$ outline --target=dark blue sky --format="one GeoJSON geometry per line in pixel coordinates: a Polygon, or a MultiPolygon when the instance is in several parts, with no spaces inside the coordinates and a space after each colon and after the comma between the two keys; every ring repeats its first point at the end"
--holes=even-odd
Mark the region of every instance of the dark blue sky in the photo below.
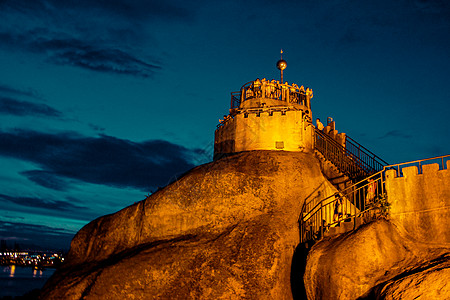
{"type": "Polygon", "coordinates": [[[241,1],[47,0],[0,0],[0,223],[0,239],[26,244],[42,244],[68,248],[70,239],[84,224],[99,216],[114,212],[139,200],[194,166],[211,160],[214,130],[219,118],[228,112],[230,92],[239,90],[242,84],[257,78],[280,78],[275,66],[281,48],[288,63],[284,80],[312,88],[315,94],[312,103],[314,119],[333,117],[339,131],[346,133],[391,164],[448,154],[450,150],[448,116],[450,112],[450,4],[446,1],[241,1]]]}

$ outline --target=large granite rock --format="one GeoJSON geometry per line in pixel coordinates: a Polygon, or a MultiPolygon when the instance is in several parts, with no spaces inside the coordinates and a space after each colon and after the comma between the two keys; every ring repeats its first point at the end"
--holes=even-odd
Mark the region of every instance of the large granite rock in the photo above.
{"type": "Polygon", "coordinates": [[[45,286],[41,294],[42,299],[237,299],[292,299],[291,280],[294,286],[301,283],[301,277],[296,278],[291,269],[294,251],[299,242],[298,219],[303,200],[319,192],[324,196],[334,192],[334,188],[322,175],[318,161],[312,154],[271,151],[253,151],[232,156],[194,169],[177,181],[146,199],[111,215],[105,216],[93,221],[80,230],[73,240],[66,264],[54,274],[45,286]]]}
{"type": "Polygon", "coordinates": [[[450,256],[447,254],[432,260],[422,265],[416,267],[414,270],[408,271],[387,282],[383,283],[370,294],[379,298],[390,300],[405,299],[450,299],[450,256]]]}
{"type": "Polygon", "coordinates": [[[363,226],[354,232],[349,233],[333,238],[327,238],[315,244],[309,252],[307,262],[304,279],[308,299],[415,299],[419,297],[426,299],[450,299],[450,244],[428,244],[415,240],[414,237],[408,236],[407,232],[386,220],[381,219],[363,226]]]}

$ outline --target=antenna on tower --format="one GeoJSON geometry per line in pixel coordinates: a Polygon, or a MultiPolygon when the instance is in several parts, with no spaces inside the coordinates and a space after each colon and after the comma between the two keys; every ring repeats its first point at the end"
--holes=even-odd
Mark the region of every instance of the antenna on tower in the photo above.
{"type": "Polygon", "coordinates": [[[284,82],[283,79],[283,70],[286,69],[287,65],[287,62],[282,58],[283,50],[281,49],[280,55],[281,53],[281,58],[277,63],[277,67],[280,71],[280,80],[281,78],[280,82],[282,83],[284,82]]]}

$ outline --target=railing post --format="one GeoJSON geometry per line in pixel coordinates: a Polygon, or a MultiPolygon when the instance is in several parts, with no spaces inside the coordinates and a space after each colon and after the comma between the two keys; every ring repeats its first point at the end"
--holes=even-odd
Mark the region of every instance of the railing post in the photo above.
{"type": "Polygon", "coordinates": [[[300,239],[300,243],[303,243],[303,234],[304,236],[303,229],[303,221],[301,216],[299,220],[299,225],[300,239]]]}
{"type": "Polygon", "coordinates": [[[323,226],[323,211],[322,213],[323,207],[323,201],[321,201],[321,206],[320,211],[321,209],[320,217],[320,221],[319,219],[320,223],[321,233],[321,238],[323,238],[323,231],[324,233],[323,226]]]}

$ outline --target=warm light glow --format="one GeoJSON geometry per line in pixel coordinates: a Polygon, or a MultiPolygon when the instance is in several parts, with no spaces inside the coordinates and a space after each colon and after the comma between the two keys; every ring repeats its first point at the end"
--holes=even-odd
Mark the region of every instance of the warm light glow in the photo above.
{"type": "Polygon", "coordinates": [[[15,265],[11,265],[10,273],[9,277],[14,277],[15,273],[15,265]]]}

